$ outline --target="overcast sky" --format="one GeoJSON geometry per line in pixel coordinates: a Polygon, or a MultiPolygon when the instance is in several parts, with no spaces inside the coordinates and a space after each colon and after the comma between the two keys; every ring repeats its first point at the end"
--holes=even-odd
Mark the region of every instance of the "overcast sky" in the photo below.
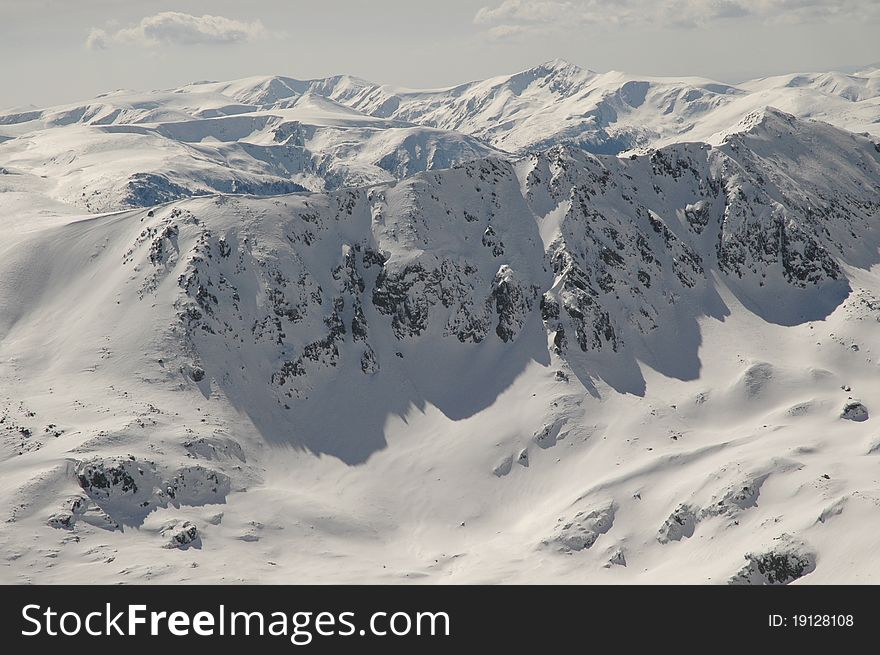
{"type": "Polygon", "coordinates": [[[700,75],[728,82],[784,72],[853,69],[880,61],[880,0],[353,0],[0,0],[0,107],[53,104],[87,98],[117,88],[148,89],[174,87],[190,81],[276,73],[305,79],[346,72],[378,82],[414,87],[443,86],[523,69],[557,57],[597,71],[618,70],[647,75],[700,75]]]}

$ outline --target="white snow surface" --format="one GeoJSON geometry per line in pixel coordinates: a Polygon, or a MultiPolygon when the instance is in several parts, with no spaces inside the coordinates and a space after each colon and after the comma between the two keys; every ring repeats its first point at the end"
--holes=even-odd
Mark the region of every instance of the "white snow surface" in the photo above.
{"type": "Polygon", "coordinates": [[[0,250],[0,581],[4,582],[781,583],[878,582],[880,428],[880,158],[877,72],[785,76],[730,86],[697,79],[665,80],[589,72],[557,60],[516,75],[440,90],[399,90],[344,76],[306,82],[277,77],[197,84],[162,93],[115,92],[85,104],[0,116],[0,250]]]}

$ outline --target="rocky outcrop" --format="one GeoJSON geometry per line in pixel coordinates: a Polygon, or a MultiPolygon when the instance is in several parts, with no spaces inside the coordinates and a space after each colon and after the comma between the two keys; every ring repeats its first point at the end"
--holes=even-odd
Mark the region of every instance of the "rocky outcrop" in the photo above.
{"type": "Polygon", "coordinates": [[[775,546],[767,550],[756,553],[748,553],[744,556],[748,563],[736,574],[730,579],[729,583],[739,585],[785,585],[814,571],[816,567],[816,555],[803,543],[797,541],[786,535],[782,535],[775,546]]]}
{"type": "Polygon", "coordinates": [[[843,408],[840,415],[841,418],[857,422],[862,422],[868,420],[869,416],[868,409],[863,403],[856,401],[846,402],[843,408]]]}
{"type": "Polygon", "coordinates": [[[680,541],[681,539],[691,537],[694,533],[698,519],[699,509],[687,504],[681,504],[673,511],[660,528],[658,536],[658,541],[665,544],[671,541],[680,541]]]}
{"type": "Polygon", "coordinates": [[[187,520],[181,520],[167,524],[160,530],[160,534],[167,540],[163,547],[171,549],[174,548],[185,549],[191,547],[199,547],[201,544],[201,537],[197,526],[193,523],[187,520]]]}
{"type": "MultiPolygon", "coordinates": [[[[154,462],[130,456],[122,457],[98,458],[78,462],[75,467],[75,477],[90,501],[118,523],[138,525],[153,510],[160,507],[188,505],[200,505],[223,502],[231,487],[231,479],[224,473],[197,465],[166,471],[154,462]]],[[[86,507],[82,501],[77,507],[86,507]]],[[[72,507],[71,511],[75,516],[76,512],[72,507]]]]}
{"type": "Polygon", "coordinates": [[[498,321],[495,330],[496,335],[504,342],[511,341],[517,336],[529,314],[539,293],[539,287],[525,285],[508,265],[502,265],[496,274],[492,285],[491,302],[498,316],[498,321]]]}
{"type": "Polygon", "coordinates": [[[613,526],[616,507],[611,504],[605,507],[578,512],[569,520],[563,522],[557,527],[554,536],[548,541],[563,551],[578,551],[591,548],[600,536],[608,532],[613,526]]]}

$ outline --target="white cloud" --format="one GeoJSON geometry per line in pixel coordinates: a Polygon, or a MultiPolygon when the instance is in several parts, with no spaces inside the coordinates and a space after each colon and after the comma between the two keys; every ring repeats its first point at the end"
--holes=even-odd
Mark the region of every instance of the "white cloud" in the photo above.
{"type": "Polygon", "coordinates": [[[108,34],[104,29],[93,28],[90,32],[87,38],[86,43],[87,48],[91,50],[102,50],[108,48],[108,34]]]}
{"type": "Polygon", "coordinates": [[[519,25],[500,24],[490,27],[486,32],[489,37],[494,40],[503,40],[512,39],[521,35],[533,33],[535,29],[519,25]]]}
{"type": "Polygon", "coordinates": [[[254,40],[268,36],[268,32],[259,20],[246,22],[219,16],[206,15],[198,16],[177,12],[163,12],[143,18],[138,24],[119,29],[111,33],[99,28],[92,28],[85,45],[90,49],[105,49],[111,44],[151,47],[166,44],[172,45],[229,44],[254,40]]]}
{"type": "Polygon", "coordinates": [[[479,10],[473,20],[478,24],[488,24],[510,20],[516,20],[526,22],[550,22],[561,16],[577,9],[576,4],[568,1],[562,2],[551,0],[530,1],[526,0],[506,0],[494,8],[484,7],[479,10]]]}
{"type": "Polygon", "coordinates": [[[749,19],[771,22],[792,23],[804,23],[840,19],[856,20],[880,18],[880,3],[875,0],[504,0],[497,4],[480,8],[474,16],[474,23],[484,26],[489,36],[497,39],[553,29],[564,29],[592,24],[603,25],[656,25],[682,28],[715,25],[725,21],[749,19]]]}

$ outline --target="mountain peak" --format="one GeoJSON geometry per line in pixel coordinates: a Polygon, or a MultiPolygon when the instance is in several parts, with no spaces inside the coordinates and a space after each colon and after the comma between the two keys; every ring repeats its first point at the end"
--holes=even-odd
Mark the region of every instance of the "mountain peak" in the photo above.
{"type": "Polygon", "coordinates": [[[595,73],[582,68],[563,59],[557,58],[507,76],[490,79],[483,83],[500,84],[511,90],[518,95],[538,81],[542,87],[549,83],[550,87],[556,95],[568,96],[576,92],[595,77],[595,73]]]}
{"type": "Polygon", "coordinates": [[[580,67],[562,58],[557,57],[544,62],[539,66],[541,67],[553,70],[557,70],[574,68],[580,70],[580,67]]]}
{"type": "Polygon", "coordinates": [[[730,134],[741,133],[753,133],[770,128],[775,130],[793,128],[798,119],[795,116],[772,106],[767,106],[751,112],[742,118],[736,126],[730,130],[730,134]]]}
{"type": "Polygon", "coordinates": [[[586,72],[592,72],[562,58],[556,58],[543,62],[530,70],[543,70],[553,73],[580,74],[586,72]]]}

